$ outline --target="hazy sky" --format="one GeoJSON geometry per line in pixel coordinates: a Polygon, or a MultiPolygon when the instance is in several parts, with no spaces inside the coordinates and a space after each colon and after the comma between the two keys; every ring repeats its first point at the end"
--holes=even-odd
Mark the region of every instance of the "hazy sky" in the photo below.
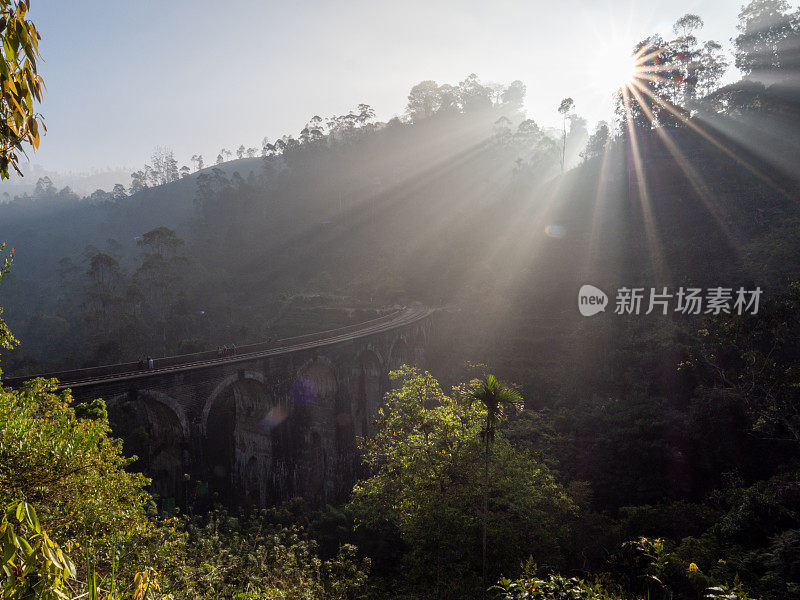
{"type": "Polygon", "coordinates": [[[182,165],[196,152],[212,163],[221,147],[259,146],[261,138],[297,133],[312,115],[344,114],[361,101],[372,105],[382,121],[403,112],[410,87],[426,78],[454,84],[473,71],[484,82],[508,83],[518,78],[527,85],[527,111],[539,124],[556,124],[559,99],[572,95],[578,112],[592,122],[608,116],[615,83],[602,63],[619,64],[628,48],[653,31],[669,35],[672,22],[688,11],[701,15],[707,24],[701,37],[715,38],[729,48],[741,0],[620,0],[366,1],[355,0],[284,2],[245,0],[33,0],[31,14],[42,35],[43,74],[48,88],[42,110],[49,131],[32,162],[49,169],[81,171],[111,166],[144,164],[155,146],[171,146],[182,165]]]}

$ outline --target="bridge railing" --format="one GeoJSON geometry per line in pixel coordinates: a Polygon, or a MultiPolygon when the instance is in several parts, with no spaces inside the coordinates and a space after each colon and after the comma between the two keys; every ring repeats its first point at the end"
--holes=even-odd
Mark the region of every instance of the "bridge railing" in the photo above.
{"type": "MultiPolygon", "coordinates": [[[[376,318],[338,328],[291,337],[238,346],[236,350],[236,356],[252,354],[278,348],[313,342],[319,340],[358,331],[366,327],[378,326],[392,320],[402,313],[404,309],[398,309],[376,318]]],[[[33,375],[2,379],[3,383],[12,388],[35,377],[55,378],[62,382],[75,382],[84,380],[138,372],[142,370],[137,362],[129,362],[55,372],[34,376],[33,375]]],[[[154,370],[194,363],[200,363],[220,359],[217,349],[201,352],[157,358],[154,359],[154,370]]]]}

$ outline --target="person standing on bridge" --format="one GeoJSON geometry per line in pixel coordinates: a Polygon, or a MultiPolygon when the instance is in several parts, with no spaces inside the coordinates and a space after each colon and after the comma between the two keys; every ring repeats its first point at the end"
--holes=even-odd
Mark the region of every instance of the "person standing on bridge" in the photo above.
{"type": "Polygon", "coordinates": [[[148,355],[147,360],[147,366],[150,371],[154,370],[154,362],[153,358],[148,355]]]}

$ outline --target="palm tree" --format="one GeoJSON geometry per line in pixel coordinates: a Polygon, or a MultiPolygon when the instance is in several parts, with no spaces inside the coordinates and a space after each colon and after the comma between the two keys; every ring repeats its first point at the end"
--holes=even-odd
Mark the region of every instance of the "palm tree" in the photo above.
{"type": "Polygon", "coordinates": [[[486,407],[486,421],[481,433],[485,446],[484,483],[483,514],[482,549],[483,582],[486,581],[487,530],[488,516],[489,472],[491,445],[495,438],[496,429],[505,413],[506,408],[516,409],[521,406],[523,401],[521,395],[515,390],[507,386],[492,375],[486,375],[481,379],[476,381],[468,393],[468,397],[473,401],[481,402],[486,407]]]}

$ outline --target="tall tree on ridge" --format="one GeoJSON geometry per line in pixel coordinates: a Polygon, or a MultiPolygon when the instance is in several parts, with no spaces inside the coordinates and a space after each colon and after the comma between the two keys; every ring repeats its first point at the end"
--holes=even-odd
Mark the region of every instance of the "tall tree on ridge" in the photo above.
{"type": "Polygon", "coordinates": [[[733,41],[735,46],[736,66],[747,75],[760,75],[787,65],[782,65],[787,55],[786,41],[790,38],[796,38],[797,32],[794,15],[790,13],[789,3],[785,0],[753,0],[744,6],[739,14],[739,23],[737,27],[740,33],[733,41]]]}
{"type": "Polygon", "coordinates": [[[569,115],[574,108],[574,100],[568,97],[562,100],[557,111],[563,116],[563,134],[562,141],[561,164],[561,170],[563,173],[565,166],[566,143],[567,137],[567,121],[569,115]]]}

